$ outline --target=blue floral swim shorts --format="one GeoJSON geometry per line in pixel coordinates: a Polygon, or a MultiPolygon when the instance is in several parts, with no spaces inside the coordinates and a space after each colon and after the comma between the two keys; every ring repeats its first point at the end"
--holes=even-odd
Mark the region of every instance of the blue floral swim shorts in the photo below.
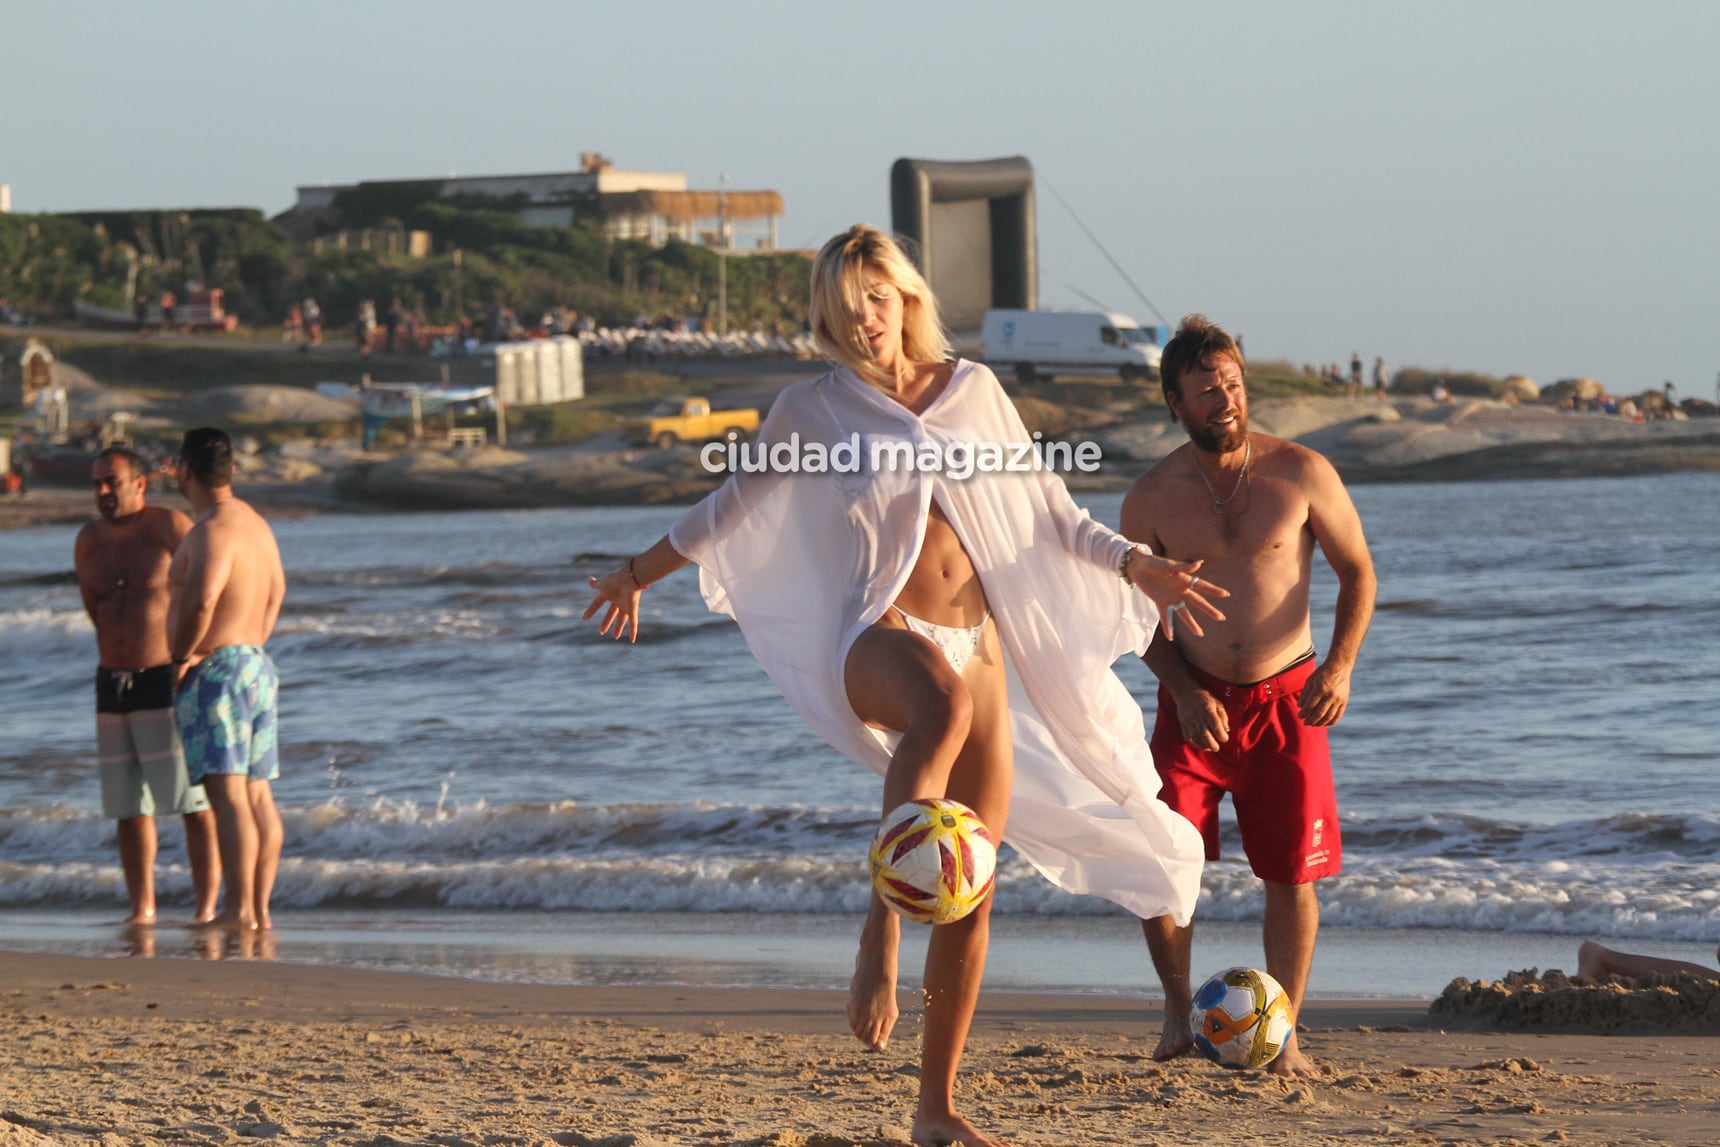
{"type": "Polygon", "coordinates": [[[209,774],[246,776],[254,780],[275,780],[279,774],[276,709],[279,683],[275,664],[262,647],[237,645],[221,647],[187,672],[174,703],[174,716],[186,758],[189,776],[193,785],[209,774]]]}

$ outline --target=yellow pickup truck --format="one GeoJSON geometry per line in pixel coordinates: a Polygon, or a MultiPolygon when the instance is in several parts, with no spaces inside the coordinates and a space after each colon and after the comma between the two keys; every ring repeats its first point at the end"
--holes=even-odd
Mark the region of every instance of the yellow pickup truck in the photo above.
{"type": "Polygon", "coordinates": [[[708,398],[695,396],[675,396],[662,399],[645,418],[631,425],[630,437],[636,445],[654,445],[664,450],[684,442],[701,442],[724,439],[731,430],[742,436],[755,433],[761,423],[758,409],[713,410],[708,398]]]}

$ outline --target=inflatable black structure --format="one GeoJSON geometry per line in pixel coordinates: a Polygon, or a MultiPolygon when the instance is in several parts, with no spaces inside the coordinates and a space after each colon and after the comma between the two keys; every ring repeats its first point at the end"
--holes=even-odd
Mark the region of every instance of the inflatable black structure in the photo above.
{"type": "Polygon", "coordinates": [[[1033,173],[1031,162],[1020,156],[980,161],[937,161],[901,158],[893,165],[891,178],[892,226],[897,234],[913,241],[918,265],[936,294],[947,325],[955,333],[978,332],[987,309],[994,307],[1034,309],[1037,304],[1037,262],[1033,173]]]}

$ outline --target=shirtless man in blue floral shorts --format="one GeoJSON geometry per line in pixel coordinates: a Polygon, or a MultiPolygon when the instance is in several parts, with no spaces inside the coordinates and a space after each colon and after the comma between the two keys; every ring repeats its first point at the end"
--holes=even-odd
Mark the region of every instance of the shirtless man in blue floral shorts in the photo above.
{"type": "Polygon", "coordinates": [[[214,810],[227,898],[214,924],[248,930],[270,928],[269,905],[283,845],[282,823],[273,801],[271,783],[279,774],[276,728],[277,673],[264,645],[272,633],[284,598],[285,582],[278,546],[266,520],[231,492],[232,448],[227,435],[216,428],[187,431],[177,461],[179,486],[195,513],[195,522],[174,556],[169,574],[172,596],[168,624],[172,663],[179,675],[173,712],[192,781],[202,783],[214,810]]]}

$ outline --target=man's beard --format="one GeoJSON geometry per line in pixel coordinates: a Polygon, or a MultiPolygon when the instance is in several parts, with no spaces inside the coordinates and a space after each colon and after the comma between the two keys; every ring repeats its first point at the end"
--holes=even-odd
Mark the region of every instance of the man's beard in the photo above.
{"type": "Polygon", "coordinates": [[[1192,442],[1202,451],[1222,455],[1242,449],[1246,441],[1248,429],[1246,412],[1241,412],[1232,424],[1222,430],[1208,425],[1197,426],[1185,422],[1185,428],[1192,442]]]}
{"type": "Polygon", "coordinates": [[[118,498],[102,498],[97,500],[98,513],[106,520],[112,521],[120,515],[118,498]]]}

